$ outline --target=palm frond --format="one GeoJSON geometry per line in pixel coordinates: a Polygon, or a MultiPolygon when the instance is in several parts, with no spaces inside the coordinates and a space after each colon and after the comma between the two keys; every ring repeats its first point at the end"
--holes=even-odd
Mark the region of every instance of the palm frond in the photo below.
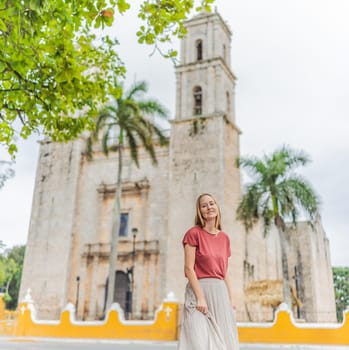
{"type": "Polygon", "coordinates": [[[146,93],[148,90],[148,86],[146,82],[145,81],[142,81],[134,83],[126,93],[125,95],[125,99],[135,99],[137,96],[138,95],[142,93],[146,93]]]}
{"type": "Polygon", "coordinates": [[[126,99],[122,102],[123,104],[123,110],[126,111],[128,110],[129,111],[124,114],[130,115],[134,114],[135,115],[140,115],[140,109],[137,101],[132,99],[126,99]]]}
{"type": "Polygon", "coordinates": [[[124,132],[126,132],[126,136],[128,145],[130,150],[132,160],[133,160],[138,168],[139,168],[138,149],[136,140],[132,132],[128,129],[124,132]]]}
{"type": "Polygon", "coordinates": [[[262,194],[259,190],[258,185],[254,184],[253,185],[247,186],[246,190],[241,200],[237,209],[237,219],[241,221],[244,224],[246,231],[250,231],[254,225],[258,220],[260,216],[259,213],[259,202],[262,194]]]}
{"type": "Polygon", "coordinates": [[[279,149],[277,150],[273,153],[274,157],[280,159],[283,163],[285,167],[285,172],[292,170],[300,166],[304,166],[308,164],[310,162],[310,158],[304,151],[300,150],[296,150],[286,145],[284,145],[279,149]]]}
{"type": "Polygon", "coordinates": [[[105,107],[104,112],[106,115],[107,120],[112,120],[116,121],[118,119],[119,109],[119,105],[116,100],[114,104],[110,104],[106,106],[105,107]]]}
{"type": "Polygon", "coordinates": [[[104,153],[104,154],[108,156],[109,152],[109,146],[108,144],[110,136],[111,128],[111,126],[107,126],[107,127],[102,137],[101,143],[102,145],[102,149],[104,153]]]}
{"type": "Polygon", "coordinates": [[[294,196],[291,189],[286,179],[276,185],[275,188],[275,195],[278,199],[278,206],[279,212],[282,217],[292,217],[292,221],[294,222],[298,219],[299,213],[297,209],[297,204],[294,196]]]}
{"type": "Polygon", "coordinates": [[[168,119],[168,111],[160,104],[155,100],[148,100],[144,101],[139,101],[138,104],[139,107],[142,112],[148,115],[155,115],[163,118],[168,119]]]}
{"type": "Polygon", "coordinates": [[[265,197],[263,202],[262,202],[260,206],[261,210],[260,218],[261,216],[263,223],[263,233],[264,237],[267,235],[270,230],[275,215],[273,211],[270,207],[270,197],[268,196],[263,196],[265,197]]]}
{"type": "Polygon", "coordinates": [[[266,170],[266,168],[265,164],[261,160],[256,157],[250,157],[242,157],[237,159],[237,166],[240,167],[244,168],[252,177],[254,177],[258,178],[264,174],[266,170]]]}
{"type": "Polygon", "coordinates": [[[105,106],[99,113],[97,118],[96,123],[95,133],[98,134],[105,126],[108,122],[108,120],[111,116],[107,108],[105,106]]]}
{"type": "Polygon", "coordinates": [[[290,179],[285,180],[284,185],[288,187],[290,192],[293,197],[295,202],[305,213],[312,221],[316,220],[319,210],[320,203],[319,198],[315,191],[312,187],[308,182],[308,181],[301,176],[297,175],[293,175],[290,179]]]}
{"type": "Polygon", "coordinates": [[[153,131],[158,138],[159,142],[161,146],[164,146],[169,144],[169,138],[164,134],[163,130],[156,126],[157,125],[152,125],[152,127],[153,131]]]}
{"type": "Polygon", "coordinates": [[[152,130],[151,125],[147,120],[142,118],[141,120],[140,118],[138,125],[137,134],[141,140],[142,143],[144,147],[150,156],[153,164],[157,164],[157,160],[152,136],[153,134],[152,130]]]}

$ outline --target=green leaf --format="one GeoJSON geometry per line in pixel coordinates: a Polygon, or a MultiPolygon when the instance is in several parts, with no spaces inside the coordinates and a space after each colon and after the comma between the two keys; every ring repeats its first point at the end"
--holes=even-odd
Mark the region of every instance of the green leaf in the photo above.
{"type": "Polygon", "coordinates": [[[124,0],[118,0],[117,3],[118,10],[121,14],[125,12],[130,8],[130,4],[126,1],[124,0]]]}
{"type": "MultiPolygon", "coordinates": [[[[83,130],[91,128],[91,119],[96,113],[97,106],[106,101],[110,92],[115,96],[120,94],[114,83],[125,75],[126,68],[118,54],[118,43],[102,31],[98,34],[102,39],[97,41],[94,28],[101,29],[114,24],[115,12],[125,14],[133,2],[125,0],[84,0],[78,1],[48,0],[25,0],[24,5],[18,1],[5,2],[8,7],[1,8],[0,29],[0,85],[3,90],[0,101],[2,121],[0,127],[0,143],[13,157],[17,151],[14,140],[16,134],[25,139],[35,130],[40,130],[46,135],[56,140],[67,140],[76,138],[83,130]],[[62,119],[62,115],[68,116],[86,109],[85,117],[74,121],[62,119]],[[19,116],[24,119],[24,128],[19,116]]],[[[195,7],[194,1],[143,0],[141,4],[138,16],[142,21],[139,29],[135,30],[138,42],[144,44],[160,46],[168,42],[174,37],[182,37],[186,31],[183,22],[195,7]]],[[[176,54],[172,49],[162,55],[173,59],[176,54]]],[[[213,0],[205,0],[202,5],[210,4],[213,0]]]]}
{"type": "Polygon", "coordinates": [[[0,30],[6,32],[7,30],[7,26],[6,25],[2,19],[0,19],[0,30]]]}

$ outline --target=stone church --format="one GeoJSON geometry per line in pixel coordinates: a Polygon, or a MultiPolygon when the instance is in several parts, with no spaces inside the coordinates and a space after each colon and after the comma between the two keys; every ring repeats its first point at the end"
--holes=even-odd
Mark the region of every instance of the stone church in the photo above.
{"type": "MultiPolygon", "coordinates": [[[[176,67],[176,109],[169,136],[169,146],[156,148],[158,166],[153,166],[149,155],[140,147],[140,168],[136,167],[125,152],[122,188],[122,212],[114,298],[133,319],[149,319],[169,292],[173,292],[179,302],[183,302],[186,280],[183,273],[184,256],[181,241],[186,230],[193,225],[196,197],[203,192],[210,192],[216,197],[222,209],[223,227],[230,237],[232,249],[230,272],[233,279],[238,321],[259,321],[272,319],[272,308],[247,300],[245,290],[251,282],[265,280],[273,281],[281,279],[281,263],[278,237],[275,230],[265,237],[260,226],[247,234],[234,216],[242,190],[240,171],[235,165],[236,158],[240,155],[239,144],[240,131],[238,127],[234,108],[236,79],[231,67],[231,30],[218,13],[199,13],[185,23],[189,33],[181,42],[179,63],[176,67]]],[[[91,161],[86,156],[86,138],[66,144],[45,141],[41,143],[20,297],[30,288],[40,319],[56,319],[69,301],[76,306],[78,320],[102,319],[105,314],[106,292],[110,246],[111,219],[116,187],[117,157],[113,152],[107,158],[97,144],[91,161]]],[[[320,222],[314,231],[301,222],[296,232],[290,231],[288,245],[290,274],[299,301],[297,317],[313,322],[335,321],[335,307],[329,244],[320,222]]]]}

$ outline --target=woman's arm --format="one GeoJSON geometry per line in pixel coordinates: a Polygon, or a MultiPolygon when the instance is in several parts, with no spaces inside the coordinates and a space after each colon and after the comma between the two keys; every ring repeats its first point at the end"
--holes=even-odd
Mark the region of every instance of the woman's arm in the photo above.
{"type": "Polygon", "coordinates": [[[224,280],[228,291],[229,297],[231,304],[234,309],[236,308],[233,299],[232,286],[231,279],[229,275],[229,271],[227,271],[226,275],[224,280]]]}
{"type": "Polygon", "coordinates": [[[184,268],[185,272],[185,276],[187,277],[191,287],[192,288],[197,300],[196,308],[201,312],[205,314],[207,313],[208,309],[206,301],[199,282],[196,275],[194,268],[195,260],[196,247],[192,246],[186,243],[184,247],[185,259],[185,264],[184,268]]]}

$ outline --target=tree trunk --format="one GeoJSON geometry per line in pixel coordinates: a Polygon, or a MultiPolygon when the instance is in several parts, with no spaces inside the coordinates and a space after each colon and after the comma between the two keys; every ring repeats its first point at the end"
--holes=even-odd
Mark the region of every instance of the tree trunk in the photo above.
{"type": "Polygon", "coordinates": [[[108,286],[107,299],[106,308],[107,312],[114,300],[115,275],[118,252],[118,245],[120,225],[121,206],[122,184],[122,154],[123,148],[122,144],[119,144],[118,149],[118,170],[117,185],[116,189],[114,206],[113,215],[113,219],[111,236],[110,259],[109,263],[108,286]]]}
{"type": "Polygon", "coordinates": [[[12,276],[7,282],[6,284],[6,288],[5,293],[8,294],[10,293],[8,293],[10,284],[12,280],[12,276]]]}
{"type": "Polygon", "coordinates": [[[292,310],[291,298],[290,289],[289,275],[288,268],[287,249],[286,246],[286,237],[285,226],[281,218],[279,218],[275,220],[279,235],[281,252],[282,266],[283,291],[284,302],[288,305],[289,309],[292,310]]]}

